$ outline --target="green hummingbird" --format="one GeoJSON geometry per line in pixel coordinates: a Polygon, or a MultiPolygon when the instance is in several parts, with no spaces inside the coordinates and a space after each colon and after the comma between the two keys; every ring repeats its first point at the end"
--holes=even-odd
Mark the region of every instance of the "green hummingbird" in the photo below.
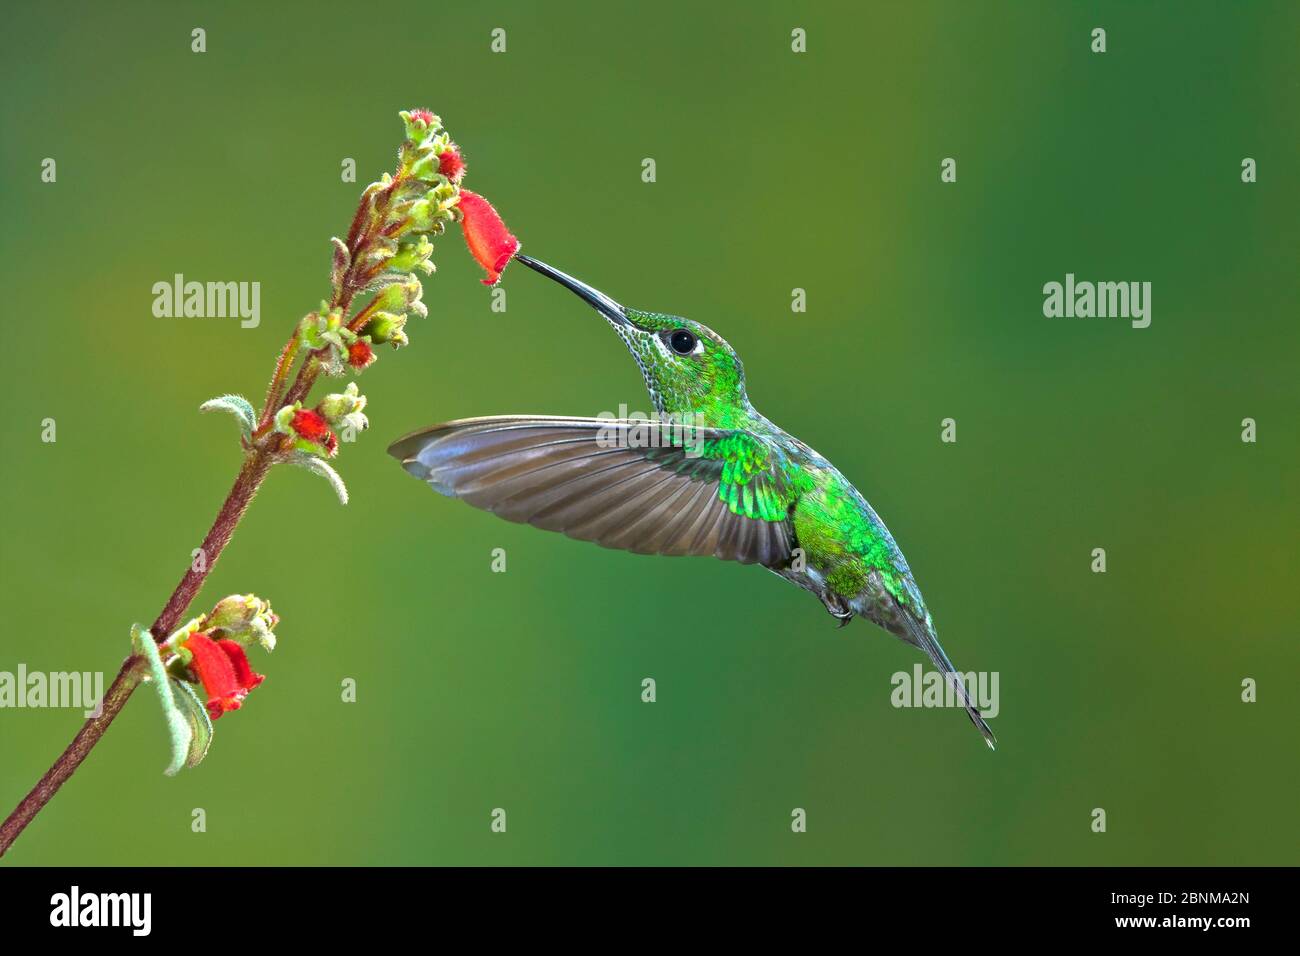
{"type": "Polygon", "coordinates": [[[825,458],[758,412],[748,400],[742,363],[733,348],[710,328],[682,317],[625,308],[603,293],[531,257],[516,254],[518,261],[563,285],[591,305],[611,325],[638,364],[657,414],[648,420],[515,415],[466,419],[433,426],[402,437],[388,449],[407,471],[440,492],[502,517],[612,548],[657,555],[705,555],[764,567],[817,596],[841,626],[860,615],[925,653],[958,693],[970,718],[992,749],[996,739],[939,643],[934,624],[906,560],[882,520],[855,487],[825,458]]]}

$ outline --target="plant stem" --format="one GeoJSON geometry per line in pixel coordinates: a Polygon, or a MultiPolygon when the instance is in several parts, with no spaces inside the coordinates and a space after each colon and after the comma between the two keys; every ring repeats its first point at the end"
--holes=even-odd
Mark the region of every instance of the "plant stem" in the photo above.
{"type": "Polygon", "coordinates": [[[156,641],[162,641],[175,629],[221,554],[272,464],[270,456],[260,447],[252,450],[247,457],[209,532],[200,546],[202,562],[192,562],[150,629],[156,641]]]}
{"type": "MultiPolygon", "coordinates": [[[[143,677],[142,658],[133,656],[128,658],[104,695],[102,716],[87,721],[64,752],[0,827],[0,857],[6,851],[96,745],[143,677]]],[[[156,641],[164,640],[177,626],[222,552],[272,464],[271,456],[260,447],[250,451],[201,548],[205,560],[198,566],[191,564],[150,629],[156,641]]]]}
{"type": "MultiPolygon", "coordinates": [[[[323,368],[315,352],[307,354],[282,400],[279,395],[298,354],[302,331],[299,325],[280,354],[251,445],[239,473],[200,548],[202,562],[192,562],[149,630],[156,641],[163,642],[177,627],[223,551],[274,461],[274,445],[265,437],[277,408],[305,399],[323,368]]],[[[129,656],[105,694],[101,716],[88,720],[61,756],[0,826],[0,853],[1,857],[96,745],[144,675],[143,657],[129,656]]],[[[347,243],[354,258],[335,290],[330,304],[347,315],[353,299],[368,280],[358,276],[357,258],[374,237],[366,224],[371,207],[363,197],[352,222],[347,243]]],[[[401,174],[375,200],[379,221],[401,179],[401,174]]]]}
{"type": "Polygon", "coordinates": [[[0,827],[0,857],[4,854],[26,827],[77,768],[99,741],[143,677],[143,657],[131,656],[126,659],[116,677],[105,692],[100,716],[88,719],[69,745],[36,785],[18,805],[0,827]]]}
{"type": "Polygon", "coordinates": [[[276,411],[281,407],[278,401],[280,390],[296,357],[301,337],[301,326],[295,327],[294,333],[284,347],[277,362],[276,368],[268,388],[259,425],[259,431],[269,424],[276,411]]]}

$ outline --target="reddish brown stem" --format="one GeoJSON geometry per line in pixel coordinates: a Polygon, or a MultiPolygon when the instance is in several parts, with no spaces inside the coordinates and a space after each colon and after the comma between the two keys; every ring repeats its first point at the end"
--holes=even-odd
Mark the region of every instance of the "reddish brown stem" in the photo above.
{"type": "MultiPolygon", "coordinates": [[[[140,681],[143,658],[129,657],[105,694],[101,716],[87,720],[70,745],[0,827],[0,856],[4,853],[96,745],[140,681]]],[[[193,561],[150,630],[156,640],[163,640],[174,630],[226,545],[272,463],[269,454],[256,448],[249,454],[201,547],[205,560],[197,567],[193,561]]]]}
{"type": "Polygon", "coordinates": [[[88,719],[66,749],[0,827],[0,857],[4,854],[32,820],[78,767],[98,742],[131,695],[143,675],[144,658],[133,656],[126,659],[116,677],[105,692],[100,716],[88,719]]]}
{"type": "Polygon", "coordinates": [[[359,332],[377,309],[377,305],[379,297],[377,296],[362,309],[358,311],[357,315],[350,321],[348,327],[354,332],[359,332]]]}
{"type": "Polygon", "coordinates": [[[216,563],[271,465],[270,456],[257,448],[247,458],[218,515],[201,546],[201,562],[197,555],[152,626],[151,631],[157,641],[164,640],[177,626],[207,576],[216,563]]]}
{"type": "MultiPolygon", "coordinates": [[[[279,396],[297,355],[301,338],[299,327],[281,352],[268,389],[266,401],[254,440],[239,473],[201,547],[203,561],[192,562],[150,629],[155,640],[162,641],[177,627],[223,551],[273,463],[275,446],[265,436],[271,419],[278,407],[305,399],[322,369],[315,352],[307,355],[282,401],[279,396]]],[[[0,853],[1,857],[97,744],[144,675],[144,658],[129,656],[104,695],[101,716],[89,719],[57,760],[0,827],[0,853]]],[[[346,315],[360,287],[355,269],[356,252],[374,238],[364,227],[370,207],[364,198],[352,222],[348,244],[354,253],[354,262],[344,275],[331,303],[346,315]]],[[[400,177],[376,199],[376,209],[385,210],[400,177]]]]}
{"type": "Polygon", "coordinates": [[[297,327],[291,337],[282,350],[268,388],[259,426],[266,426],[271,420],[280,405],[277,399],[297,354],[301,338],[301,328],[297,327]]]}

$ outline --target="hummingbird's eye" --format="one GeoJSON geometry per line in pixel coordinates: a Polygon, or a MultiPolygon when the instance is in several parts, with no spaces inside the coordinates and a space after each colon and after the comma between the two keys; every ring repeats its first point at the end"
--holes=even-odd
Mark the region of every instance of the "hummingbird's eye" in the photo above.
{"type": "Polygon", "coordinates": [[[685,329],[676,329],[668,336],[668,343],[672,350],[680,355],[689,355],[695,351],[698,341],[696,335],[685,329]]]}

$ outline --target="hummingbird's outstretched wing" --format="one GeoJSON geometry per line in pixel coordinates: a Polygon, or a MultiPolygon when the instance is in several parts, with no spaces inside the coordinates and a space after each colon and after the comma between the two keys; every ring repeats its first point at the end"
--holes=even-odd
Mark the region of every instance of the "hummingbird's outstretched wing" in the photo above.
{"type": "Polygon", "coordinates": [[[505,518],[613,548],[659,555],[709,555],[727,560],[778,567],[789,564],[794,538],[788,511],[793,496],[786,482],[781,452],[747,432],[677,426],[655,422],[531,416],[505,416],[455,421],[418,431],[395,442],[388,450],[413,475],[428,482],[434,489],[505,518]]]}

